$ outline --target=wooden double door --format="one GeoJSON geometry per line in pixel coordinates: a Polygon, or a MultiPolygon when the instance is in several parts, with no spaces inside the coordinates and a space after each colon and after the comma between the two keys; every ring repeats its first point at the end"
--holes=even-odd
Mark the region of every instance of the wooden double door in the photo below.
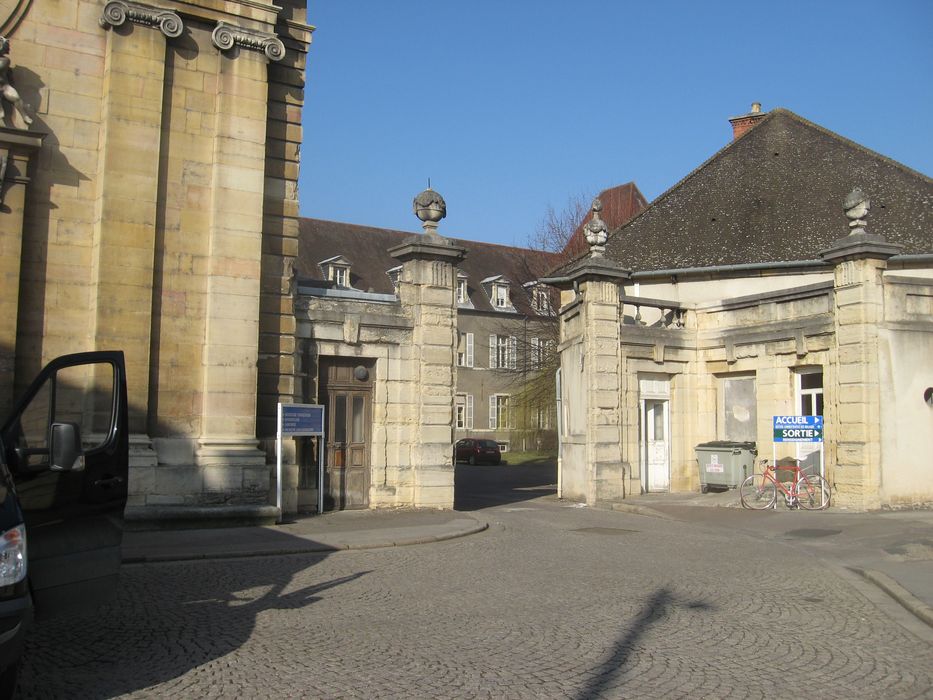
{"type": "Polygon", "coordinates": [[[326,406],[327,424],[325,439],[324,510],[363,509],[369,507],[370,471],[370,447],[374,361],[357,358],[321,358],[319,400],[326,406]]]}

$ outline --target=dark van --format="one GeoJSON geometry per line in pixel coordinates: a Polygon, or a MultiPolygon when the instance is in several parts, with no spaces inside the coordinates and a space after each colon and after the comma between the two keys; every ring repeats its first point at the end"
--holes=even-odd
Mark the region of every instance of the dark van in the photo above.
{"type": "Polygon", "coordinates": [[[128,417],[126,371],[122,351],[80,353],[59,357],[46,366],[18,402],[0,430],[0,698],[13,694],[25,634],[33,619],[92,610],[114,593],[120,566],[124,508],[127,496],[128,464],[128,417]]]}

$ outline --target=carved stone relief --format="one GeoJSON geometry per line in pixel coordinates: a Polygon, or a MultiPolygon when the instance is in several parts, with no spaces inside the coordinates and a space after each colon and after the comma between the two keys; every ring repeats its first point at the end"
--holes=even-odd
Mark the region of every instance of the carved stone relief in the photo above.
{"type": "Polygon", "coordinates": [[[184,25],[179,15],[172,11],[125,0],[111,0],[105,5],[100,23],[103,28],[121,26],[128,20],[134,23],[159,28],[166,37],[173,38],[180,36],[184,29],[184,25]]]}
{"type": "Polygon", "coordinates": [[[263,52],[270,61],[278,61],[285,57],[285,45],[276,35],[236,26],[225,22],[219,22],[217,26],[212,33],[212,43],[223,52],[230,49],[237,45],[249,49],[263,52]]]}

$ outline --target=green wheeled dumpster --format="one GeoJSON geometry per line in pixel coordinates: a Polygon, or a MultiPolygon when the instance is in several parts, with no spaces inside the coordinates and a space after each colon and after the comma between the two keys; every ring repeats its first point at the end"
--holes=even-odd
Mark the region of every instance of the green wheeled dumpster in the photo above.
{"type": "Polygon", "coordinates": [[[752,442],[714,441],[697,445],[695,449],[699,470],[701,493],[707,493],[710,487],[721,488],[737,488],[755,469],[755,460],[757,456],[756,444],[752,442]]]}

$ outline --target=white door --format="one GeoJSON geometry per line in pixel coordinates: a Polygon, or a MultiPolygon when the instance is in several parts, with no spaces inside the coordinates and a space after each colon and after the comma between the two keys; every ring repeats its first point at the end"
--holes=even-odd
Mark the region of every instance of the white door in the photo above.
{"type": "MultiPolygon", "coordinates": [[[[809,368],[798,371],[796,375],[798,416],[824,416],[823,376],[822,368],[809,368]]],[[[822,443],[797,443],[797,458],[808,472],[812,474],[824,474],[822,443]]]]}
{"type": "Polygon", "coordinates": [[[670,457],[668,401],[657,399],[643,399],[642,404],[642,444],[646,491],[651,492],[668,491],[670,487],[670,457]]]}

